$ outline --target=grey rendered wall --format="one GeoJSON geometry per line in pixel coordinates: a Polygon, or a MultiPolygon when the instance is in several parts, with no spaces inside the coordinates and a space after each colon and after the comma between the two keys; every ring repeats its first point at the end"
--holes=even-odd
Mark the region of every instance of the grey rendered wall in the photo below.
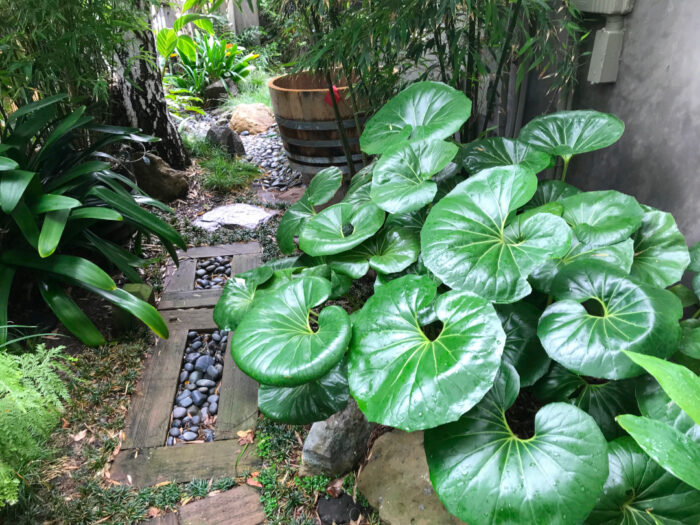
{"type": "Polygon", "coordinates": [[[615,84],[591,85],[585,80],[587,65],[582,68],[582,76],[574,104],[575,108],[590,108],[617,114],[626,124],[625,134],[617,144],[608,149],[582,156],[572,162],[569,179],[578,186],[588,190],[612,188],[634,195],[642,202],[673,213],[690,245],[700,239],[700,0],[637,0],[633,12],[625,17],[625,36],[618,80],[615,84]]]}

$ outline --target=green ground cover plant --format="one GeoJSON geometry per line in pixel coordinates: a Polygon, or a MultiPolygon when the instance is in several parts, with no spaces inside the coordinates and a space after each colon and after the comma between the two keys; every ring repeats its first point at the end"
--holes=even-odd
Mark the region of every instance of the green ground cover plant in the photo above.
{"type": "Polygon", "coordinates": [[[210,158],[202,162],[202,166],[206,171],[202,181],[204,188],[221,192],[228,192],[233,189],[242,187],[261,174],[259,168],[255,165],[239,159],[232,159],[231,156],[224,152],[217,152],[210,158]]]}
{"type": "MultiPolygon", "coordinates": [[[[160,336],[167,337],[168,331],[163,319],[152,306],[117,287],[105,269],[117,269],[130,281],[141,282],[138,269],[150,263],[116,243],[113,239],[121,237],[128,240],[136,232],[139,238],[157,237],[176,262],[176,247],[185,248],[183,239],[170,225],[144,207],[151,206],[167,212],[170,208],[144,194],[131,179],[114,171],[110,163],[119,164],[110,154],[116,146],[128,142],[139,145],[157,140],[134,129],[97,124],[85,114],[85,107],[80,107],[66,116],[57,108],[68,95],[57,95],[20,107],[7,118],[0,140],[0,261],[0,325],[7,324],[10,293],[14,282],[19,286],[33,285],[60,321],[85,344],[92,346],[105,342],[99,330],[66,292],[67,286],[78,286],[113,303],[139,318],[160,336]]],[[[5,341],[6,331],[0,328],[0,343],[5,341]]]]}
{"type": "MultiPolygon", "coordinates": [[[[625,129],[617,117],[592,111],[564,112],[532,119],[515,139],[490,138],[460,146],[451,139],[469,117],[472,104],[463,93],[438,82],[417,82],[392,99],[369,120],[359,142],[365,152],[378,155],[377,160],[354,176],[341,202],[319,210],[341,188],[342,174],[334,167],[316,174],[303,197],[284,214],[276,235],[281,252],[292,255],[229,279],[213,314],[220,329],[235,330],[232,352],[238,367],[260,383],[259,409],[270,418],[297,425],[322,420],[343,408],[351,395],[369,420],[407,431],[425,430],[425,450],[433,486],[448,511],[468,523],[696,523],[700,517],[700,495],[694,478],[676,468],[682,451],[666,437],[683,432],[682,444],[698,444],[698,423],[662,411],[649,360],[697,366],[696,319],[683,321],[683,307],[699,302],[693,291],[677,285],[687,267],[700,270],[670,214],[639,203],[632,197],[612,190],[584,192],[566,182],[537,177],[561,158],[566,168],[574,156],[615,144],[625,129]],[[355,282],[374,277],[374,290],[356,310],[343,300],[355,282]],[[639,414],[653,422],[633,427],[639,414]]],[[[689,399],[669,390],[680,411],[687,410],[689,399]]],[[[690,369],[681,378],[694,385],[697,377],[690,369]]],[[[690,454],[685,456],[686,468],[697,467],[690,454]]]]}

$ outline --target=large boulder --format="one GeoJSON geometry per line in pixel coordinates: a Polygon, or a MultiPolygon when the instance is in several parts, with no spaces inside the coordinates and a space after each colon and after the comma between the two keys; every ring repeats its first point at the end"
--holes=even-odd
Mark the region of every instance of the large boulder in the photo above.
{"type": "Polygon", "coordinates": [[[307,475],[316,475],[320,474],[337,477],[353,469],[365,456],[368,439],[375,424],[369,423],[355,402],[351,397],[346,408],[324,421],[314,423],[305,441],[302,452],[302,474],[307,475]]]}
{"type": "Polygon", "coordinates": [[[207,133],[206,138],[210,143],[222,146],[231,156],[245,156],[246,154],[244,146],[238,134],[227,126],[212,125],[207,133]]]}
{"type": "Polygon", "coordinates": [[[204,93],[204,99],[210,101],[224,100],[231,96],[236,96],[239,92],[238,87],[234,81],[230,79],[220,79],[206,86],[204,93]]]}
{"type": "Polygon", "coordinates": [[[188,182],[185,172],[171,168],[162,158],[150,153],[146,153],[142,158],[133,165],[134,171],[138,186],[151,197],[164,202],[170,202],[176,199],[187,197],[188,187],[188,182]]]}
{"type": "Polygon", "coordinates": [[[238,133],[248,132],[252,135],[266,132],[275,122],[274,116],[269,107],[261,103],[254,103],[250,104],[239,104],[234,110],[230,119],[229,126],[232,130],[238,133]]]}
{"type": "Polygon", "coordinates": [[[406,433],[399,431],[393,431],[380,436],[373,445],[368,461],[358,476],[358,489],[378,512],[383,521],[391,525],[409,524],[414,525],[458,525],[464,523],[447,512],[432,488],[423,445],[423,432],[406,433]]]}

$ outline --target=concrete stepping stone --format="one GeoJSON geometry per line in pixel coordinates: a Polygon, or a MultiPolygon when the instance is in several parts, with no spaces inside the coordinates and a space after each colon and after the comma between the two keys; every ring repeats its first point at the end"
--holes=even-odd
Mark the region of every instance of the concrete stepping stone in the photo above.
{"type": "Polygon", "coordinates": [[[209,232],[212,232],[222,227],[227,228],[242,227],[250,229],[254,229],[267,221],[277,213],[277,212],[260,207],[242,203],[236,203],[215,208],[196,219],[193,224],[198,227],[202,228],[209,232]]]}

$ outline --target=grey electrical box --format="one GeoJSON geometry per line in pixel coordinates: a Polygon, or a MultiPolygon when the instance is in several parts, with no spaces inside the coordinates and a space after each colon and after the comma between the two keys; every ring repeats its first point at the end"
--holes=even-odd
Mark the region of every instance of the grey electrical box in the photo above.
{"type": "Polygon", "coordinates": [[[627,14],[633,9],[633,0],[573,0],[573,5],[581,11],[585,12],[608,15],[615,14],[627,14]]]}

